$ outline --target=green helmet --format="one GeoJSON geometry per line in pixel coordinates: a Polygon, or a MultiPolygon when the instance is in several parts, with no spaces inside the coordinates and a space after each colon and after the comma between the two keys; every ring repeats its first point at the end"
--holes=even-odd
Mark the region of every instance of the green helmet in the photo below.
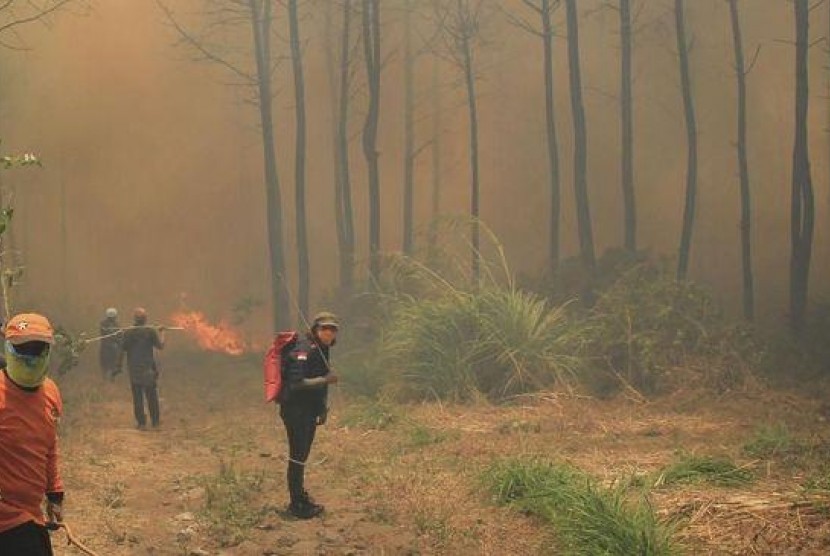
{"type": "Polygon", "coordinates": [[[314,329],[324,326],[332,326],[339,329],[340,324],[337,315],[331,312],[323,311],[318,313],[314,317],[311,328],[314,329]]]}

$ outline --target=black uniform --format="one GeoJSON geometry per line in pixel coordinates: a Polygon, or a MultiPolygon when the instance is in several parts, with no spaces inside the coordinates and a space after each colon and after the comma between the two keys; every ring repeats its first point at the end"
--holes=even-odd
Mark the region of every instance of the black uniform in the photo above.
{"type": "Polygon", "coordinates": [[[285,383],[280,395],[280,415],[285,426],[289,444],[289,460],[287,474],[287,480],[292,505],[308,502],[308,496],[304,489],[304,465],[309,456],[318,421],[324,420],[327,412],[327,402],[328,384],[309,386],[303,384],[304,379],[311,379],[323,377],[329,373],[329,347],[318,344],[310,339],[306,338],[298,341],[295,347],[288,354],[285,361],[284,378],[285,383]]]}
{"type": "Polygon", "coordinates": [[[115,318],[108,317],[100,322],[99,330],[101,336],[109,336],[101,339],[100,343],[99,360],[103,378],[111,378],[117,373],[120,347],[120,335],[117,334],[120,330],[119,324],[115,318]]]}
{"type": "Polygon", "coordinates": [[[159,335],[156,329],[150,327],[138,326],[124,331],[122,342],[122,348],[127,358],[127,364],[131,383],[136,423],[140,427],[144,427],[146,423],[146,417],[144,409],[144,398],[146,395],[152,426],[159,426],[160,412],[157,385],[158,371],[154,355],[154,350],[164,348],[159,335]]]}

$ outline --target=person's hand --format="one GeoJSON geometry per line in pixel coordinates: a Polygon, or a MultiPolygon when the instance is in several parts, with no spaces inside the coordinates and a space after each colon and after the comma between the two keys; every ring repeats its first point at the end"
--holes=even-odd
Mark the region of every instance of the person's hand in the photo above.
{"type": "Polygon", "coordinates": [[[48,501],[46,505],[46,512],[47,518],[49,522],[58,523],[63,523],[63,514],[62,503],[56,502],[48,501]]]}
{"type": "Polygon", "coordinates": [[[327,422],[328,408],[321,413],[321,414],[317,416],[316,423],[318,425],[323,425],[327,422]]]}
{"type": "Polygon", "coordinates": [[[339,376],[333,372],[329,372],[325,377],[326,379],[326,383],[329,384],[335,384],[339,382],[339,376]]]}

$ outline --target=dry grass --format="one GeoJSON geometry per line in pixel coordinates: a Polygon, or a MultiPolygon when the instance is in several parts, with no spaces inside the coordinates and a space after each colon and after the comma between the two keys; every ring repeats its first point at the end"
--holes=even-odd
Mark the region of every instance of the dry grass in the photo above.
{"type": "MultiPolygon", "coordinates": [[[[678,451],[704,455],[727,455],[740,464],[753,463],[757,482],[732,489],[678,484],[651,494],[659,514],[686,520],[679,537],[691,554],[824,553],[830,545],[830,529],[825,511],[830,501],[825,490],[806,494],[802,487],[817,470],[819,451],[809,459],[748,459],[741,450],[761,424],[786,423],[793,437],[806,444],[828,435],[828,425],[817,418],[820,402],[758,389],[717,399],[690,392],[647,404],[627,400],[601,401],[560,392],[516,398],[511,405],[494,406],[484,403],[461,406],[433,404],[371,408],[336,394],[330,423],[320,431],[313,453],[307,481],[310,492],[328,506],[327,518],[309,523],[288,521],[278,511],[285,504],[284,434],[271,407],[262,404],[258,369],[219,359],[201,363],[170,356],[162,378],[163,432],[142,434],[133,429],[127,384],[99,385],[94,371],[80,367],[62,385],[67,402],[63,448],[67,488],[67,517],[76,533],[95,549],[112,556],[147,553],[176,555],[199,548],[216,551],[220,543],[201,514],[206,500],[197,478],[215,476],[220,462],[228,462],[239,473],[261,473],[261,484],[245,503],[263,519],[243,534],[241,544],[227,554],[255,554],[268,549],[277,554],[528,554],[541,554],[556,541],[540,522],[506,508],[497,507],[478,482],[481,471],[497,458],[526,455],[566,462],[607,481],[653,473],[673,462],[678,451]]],[[[60,545],[58,555],[72,554],[60,545]]]]}

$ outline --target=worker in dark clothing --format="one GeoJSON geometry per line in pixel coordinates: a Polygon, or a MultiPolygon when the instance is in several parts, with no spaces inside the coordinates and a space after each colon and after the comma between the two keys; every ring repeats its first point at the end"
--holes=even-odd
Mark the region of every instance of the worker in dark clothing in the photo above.
{"type": "Polygon", "coordinates": [[[103,378],[111,380],[118,372],[119,354],[121,349],[120,344],[120,328],[117,318],[117,310],[112,307],[105,310],[105,318],[100,322],[99,331],[101,338],[100,342],[99,359],[100,366],[103,378]]]}
{"type": "Polygon", "coordinates": [[[160,412],[157,383],[159,373],[154,351],[163,349],[165,341],[164,334],[164,327],[153,327],[147,325],[147,314],[144,308],[136,308],[134,312],[134,325],[124,330],[121,342],[121,349],[119,359],[119,369],[123,368],[123,361],[126,356],[132,392],[136,425],[139,430],[146,430],[146,417],[144,407],[144,399],[146,396],[152,427],[157,429],[160,424],[160,412]]]}
{"type": "Polygon", "coordinates": [[[304,469],[310,453],[317,426],[325,423],[328,415],[327,401],[328,385],[339,382],[330,365],[330,348],[335,344],[339,325],[337,317],[333,313],[324,312],[316,315],[306,337],[299,339],[294,347],[288,354],[285,362],[284,377],[285,384],[280,394],[280,414],[286,430],[289,447],[287,478],[290,501],[288,512],[300,519],[309,519],[323,513],[324,507],[313,502],[304,487],[304,469]]]}

